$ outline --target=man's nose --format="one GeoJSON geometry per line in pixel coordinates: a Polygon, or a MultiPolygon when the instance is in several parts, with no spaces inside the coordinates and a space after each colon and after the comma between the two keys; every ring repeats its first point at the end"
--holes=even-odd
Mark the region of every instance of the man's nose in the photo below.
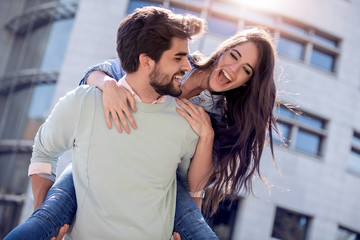
{"type": "Polygon", "coordinates": [[[191,70],[191,66],[187,58],[185,58],[185,60],[183,62],[183,67],[182,65],[183,71],[187,71],[186,72],[191,70]]]}

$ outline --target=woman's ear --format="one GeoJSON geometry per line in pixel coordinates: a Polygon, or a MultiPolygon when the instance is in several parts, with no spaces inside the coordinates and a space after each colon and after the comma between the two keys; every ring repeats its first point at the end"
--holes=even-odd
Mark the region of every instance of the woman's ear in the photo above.
{"type": "Polygon", "coordinates": [[[143,68],[149,71],[152,71],[155,66],[155,61],[145,54],[140,54],[139,57],[139,65],[143,68]]]}

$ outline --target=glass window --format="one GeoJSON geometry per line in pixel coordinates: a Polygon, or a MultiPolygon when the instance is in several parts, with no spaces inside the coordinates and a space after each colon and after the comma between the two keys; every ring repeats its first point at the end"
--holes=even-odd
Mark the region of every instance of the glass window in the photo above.
{"type": "Polygon", "coordinates": [[[145,6],[161,6],[161,4],[152,2],[151,1],[137,0],[133,0],[129,1],[129,3],[127,13],[129,14],[133,12],[136,8],[141,8],[145,6]]]}
{"type": "Polygon", "coordinates": [[[272,237],[279,239],[288,239],[305,240],[307,231],[309,226],[310,218],[304,215],[292,212],[286,210],[281,208],[277,208],[274,222],[273,226],[272,237]]]}
{"type": "Polygon", "coordinates": [[[25,193],[27,188],[29,179],[27,175],[28,165],[29,167],[29,161],[31,157],[31,153],[0,153],[0,183],[1,193],[12,194],[19,195],[25,193]]]}
{"type": "Polygon", "coordinates": [[[209,33],[212,33],[217,34],[225,38],[229,37],[235,34],[237,30],[237,22],[234,20],[227,19],[220,17],[212,15],[210,15],[207,20],[208,20],[209,33]]]}
{"type": "Polygon", "coordinates": [[[320,154],[320,150],[321,136],[318,135],[310,132],[299,129],[297,135],[295,148],[301,151],[314,155],[318,155],[320,154]]]}
{"type": "Polygon", "coordinates": [[[360,134],[355,132],[353,137],[352,140],[352,145],[357,148],[360,149],[360,134]]]}
{"type": "Polygon", "coordinates": [[[50,84],[41,84],[36,86],[30,102],[30,105],[25,125],[23,132],[22,139],[33,140],[39,128],[49,114],[51,110],[51,106],[53,95],[55,88],[55,82],[50,84]]]}
{"type": "MultiPolygon", "coordinates": [[[[298,114],[301,109],[295,109],[295,113],[283,105],[280,106],[280,111],[275,110],[274,114],[278,113],[278,117],[277,124],[279,130],[282,135],[284,141],[287,145],[287,147],[309,154],[316,156],[321,156],[322,145],[324,141],[326,135],[325,130],[326,121],[321,119],[322,118],[314,116],[311,114],[304,113],[298,114]]],[[[280,138],[273,132],[274,141],[277,143],[281,143],[280,138]]]]}
{"type": "MultiPolygon", "coordinates": [[[[277,126],[279,131],[285,144],[287,144],[289,143],[290,135],[291,125],[279,122],[278,121],[277,126]]],[[[278,143],[282,143],[281,139],[275,131],[273,131],[273,140],[278,143]]]]}
{"type": "Polygon", "coordinates": [[[58,21],[53,24],[49,38],[47,43],[45,52],[42,60],[42,64],[41,69],[46,70],[60,70],[66,51],[67,45],[72,29],[73,23],[73,19],[68,19],[66,20],[58,21]]]}
{"type": "Polygon", "coordinates": [[[186,9],[179,7],[171,6],[169,9],[173,11],[175,13],[186,15],[184,14],[190,14],[200,17],[200,12],[193,10],[186,9]]]}
{"type": "Polygon", "coordinates": [[[335,56],[331,54],[324,52],[315,48],[314,48],[311,55],[311,59],[310,61],[311,65],[312,65],[326,71],[333,72],[334,70],[335,56]]]}
{"type": "Polygon", "coordinates": [[[352,145],[348,160],[348,170],[352,172],[360,175],[360,140],[359,133],[355,132],[354,133],[352,140],[352,145]]]}
{"type": "Polygon", "coordinates": [[[348,161],[348,168],[350,171],[360,175],[360,152],[359,152],[354,149],[351,150],[350,155],[348,161]]]}
{"type": "Polygon", "coordinates": [[[336,47],[334,48],[338,47],[338,40],[334,40],[326,37],[320,34],[320,33],[316,33],[312,36],[313,38],[313,39],[319,43],[320,43],[329,47],[336,47]]]}
{"type": "Polygon", "coordinates": [[[298,60],[303,60],[303,59],[305,44],[288,38],[281,36],[279,40],[277,49],[279,53],[280,54],[287,57],[298,60]]]}
{"type": "Polygon", "coordinates": [[[286,30],[295,33],[303,35],[305,35],[309,32],[308,31],[305,27],[300,26],[295,23],[291,22],[290,20],[284,19],[283,20],[280,24],[281,27],[286,30]]]}
{"type": "Polygon", "coordinates": [[[342,227],[339,227],[337,232],[336,239],[334,240],[360,240],[360,233],[355,232],[342,227]]]}
{"type": "Polygon", "coordinates": [[[240,200],[241,199],[235,199],[232,204],[230,208],[229,207],[231,203],[230,199],[225,199],[224,201],[220,203],[218,210],[213,216],[207,219],[207,221],[209,225],[220,239],[223,240],[231,240],[232,238],[232,234],[236,217],[238,207],[240,200]]]}
{"type": "Polygon", "coordinates": [[[4,239],[5,236],[14,228],[19,224],[19,221],[23,204],[22,204],[15,202],[3,201],[0,205],[0,239],[4,239]]]}
{"type": "Polygon", "coordinates": [[[303,114],[301,115],[299,115],[298,119],[301,124],[304,125],[319,129],[323,129],[324,125],[324,122],[321,120],[315,118],[309,117],[303,114]]]}
{"type": "Polygon", "coordinates": [[[55,84],[41,84],[36,86],[33,94],[29,110],[28,115],[31,118],[38,118],[45,119],[49,115],[51,102],[55,88],[55,84]]]}
{"type": "Polygon", "coordinates": [[[286,118],[291,119],[289,118],[293,118],[294,113],[289,109],[283,106],[281,106],[280,109],[279,114],[278,112],[279,116],[279,117],[286,118]]]}
{"type": "Polygon", "coordinates": [[[29,106],[33,91],[33,87],[27,87],[29,88],[24,88],[16,91],[7,97],[13,100],[8,102],[8,109],[10,109],[5,116],[0,116],[5,119],[5,126],[2,130],[0,137],[4,139],[19,139],[22,137],[22,133],[25,125],[26,119],[26,114],[29,106]],[[11,111],[11,109],[16,109],[16,111],[11,111]]]}

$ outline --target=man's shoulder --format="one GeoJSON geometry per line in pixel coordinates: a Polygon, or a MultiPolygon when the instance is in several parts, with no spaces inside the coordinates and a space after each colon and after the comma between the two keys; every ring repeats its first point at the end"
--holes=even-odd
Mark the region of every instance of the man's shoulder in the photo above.
{"type": "Polygon", "coordinates": [[[66,93],[65,98],[75,99],[79,100],[84,98],[85,97],[93,97],[97,95],[101,94],[101,91],[97,88],[94,86],[85,85],[81,85],[66,93]]]}

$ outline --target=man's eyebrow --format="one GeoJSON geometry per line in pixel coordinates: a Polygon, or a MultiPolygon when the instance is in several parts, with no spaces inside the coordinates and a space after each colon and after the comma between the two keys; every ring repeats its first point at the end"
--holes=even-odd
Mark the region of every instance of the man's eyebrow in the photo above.
{"type": "Polygon", "coordinates": [[[189,54],[186,52],[179,52],[174,55],[176,56],[186,56],[189,54]]]}

